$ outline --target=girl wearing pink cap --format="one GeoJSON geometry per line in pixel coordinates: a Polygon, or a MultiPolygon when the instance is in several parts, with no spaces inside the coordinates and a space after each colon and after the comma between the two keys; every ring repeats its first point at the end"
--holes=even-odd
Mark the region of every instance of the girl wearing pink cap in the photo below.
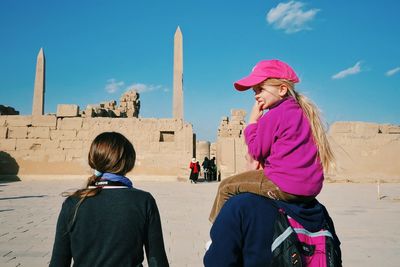
{"type": "Polygon", "coordinates": [[[214,221],[226,199],[231,195],[243,192],[250,192],[285,201],[311,201],[321,191],[324,178],[324,173],[333,162],[334,157],[327,139],[318,109],[313,103],[304,96],[295,91],[295,83],[300,82],[293,69],[287,64],[278,60],[262,60],[254,67],[250,75],[234,83],[236,90],[243,91],[252,88],[255,94],[255,102],[249,118],[249,124],[244,131],[245,140],[248,147],[248,154],[262,165],[263,170],[254,170],[232,176],[221,182],[210,216],[210,222],[214,221]]]}

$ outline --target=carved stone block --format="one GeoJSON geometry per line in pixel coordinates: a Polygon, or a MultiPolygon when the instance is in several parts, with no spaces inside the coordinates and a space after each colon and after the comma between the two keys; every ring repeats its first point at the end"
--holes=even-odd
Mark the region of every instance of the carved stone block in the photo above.
{"type": "Polygon", "coordinates": [[[16,146],[16,150],[38,150],[42,148],[42,140],[38,139],[17,139],[16,146]]]}
{"type": "Polygon", "coordinates": [[[58,121],[57,125],[58,129],[65,130],[80,130],[82,127],[84,118],[59,118],[58,121]]]}
{"type": "Polygon", "coordinates": [[[74,104],[58,104],[57,107],[57,111],[56,116],[59,117],[77,117],[79,113],[79,106],[74,104]]]}
{"type": "Polygon", "coordinates": [[[15,126],[19,127],[26,126],[31,126],[32,124],[32,116],[7,116],[6,121],[6,125],[9,126],[15,126]]]}
{"type": "Polygon", "coordinates": [[[53,140],[71,140],[76,138],[76,135],[77,131],[75,130],[51,130],[50,135],[50,139],[53,140]]]}
{"type": "Polygon", "coordinates": [[[57,119],[55,115],[46,115],[42,116],[32,116],[32,126],[45,127],[49,127],[53,129],[55,129],[57,124],[57,119]]]}
{"type": "Polygon", "coordinates": [[[48,127],[29,127],[28,130],[28,138],[37,139],[49,139],[50,137],[50,128],[48,127]]]}
{"type": "Polygon", "coordinates": [[[0,139],[6,139],[7,137],[8,128],[6,127],[4,127],[0,126],[0,139]]]}
{"type": "Polygon", "coordinates": [[[0,139],[0,151],[11,151],[15,150],[16,146],[16,140],[18,139],[0,139]]]}
{"type": "Polygon", "coordinates": [[[27,138],[28,131],[28,127],[8,127],[8,138],[13,139],[22,139],[27,138]]]}

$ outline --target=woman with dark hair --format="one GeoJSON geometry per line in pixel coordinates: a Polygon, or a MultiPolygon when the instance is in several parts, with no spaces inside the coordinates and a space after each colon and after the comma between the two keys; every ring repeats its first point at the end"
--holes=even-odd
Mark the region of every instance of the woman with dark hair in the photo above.
{"type": "Polygon", "coordinates": [[[148,266],[169,266],[164,246],[160,217],[155,200],[150,193],[133,188],[133,184],[125,175],[134,168],[136,155],[133,145],[122,134],[114,132],[106,132],[97,136],[92,143],[89,151],[88,160],[90,167],[94,169],[95,174],[88,178],[86,187],[71,194],[65,194],[69,197],[64,201],[58,220],[50,266],[70,266],[73,259],[73,266],[141,266],[144,259],[143,246],[145,249],[148,266]]]}

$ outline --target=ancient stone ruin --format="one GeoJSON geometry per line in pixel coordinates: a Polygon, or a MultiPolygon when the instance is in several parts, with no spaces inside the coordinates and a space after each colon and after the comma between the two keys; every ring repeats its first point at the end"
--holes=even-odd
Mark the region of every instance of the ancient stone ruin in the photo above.
{"type": "Polygon", "coordinates": [[[240,110],[231,109],[231,117],[223,117],[221,121],[220,125],[218,129],[216,147],[216,155],[217,165],[219,168],[222,177],[226,177],[234,174],[239,173],[245,170],[245,156],[247,149],[246,145],[244,141],[243,131],[246,125],[245,120],[246,111],[240,110]]]}
{"type": "Polygon", "coordinates": [[[159,175],[182,176],[186,174],[186,166],[193,154],[193,131],[191,125],[180,120],[170,119],[111,118],[99,117],[92,118],[72,117],[57,117],[57,115],[45,115],[43,116],[0,116],[0,151],[6,152],[10,157],[14,158],[19,166],[19,175],[48,174],[88,174],[90,170],[87,164],[87,155],[90,144],[95,137],[102,132],[109,131],[117,131],[125,135],[134,144],[137,154],[137,162],[134,172],[143,175],[159,175]]]}
{"type": "Polygon", "coordinates": [[[139,117],[140,105],[139,94],[137,91],[133,90],[129,90],[121,96],[120,101],[119,109],[118,109],[120,113],[129,118],[133,117],[137,118],[139,117]]]}
{"type": "Polygon", "coordinates": [[[118,106],[115,100],[103,102],[99,104],[91,105],[87,105],[86,109],[81,113],[81,117],[101,117],[124,118],[139,118],[140,106],[139,93],[135,90],[129,90],[120,97],[120,102],[118,106]]]}
{"type": "MultiPolygon", "coordinates": [[[[336,122],[329,127],[328,136],[331,145],[336,159],[336,166],[329,171],[325,176],[327,181],[366,182],[375,182],[378,180],[388,182],[400,182],[400,126],[388,124],[381,124],[361,122],[336,122]]],[[[231,110],[231,118],[223,116],[218,132],[218,138],[216,143],[217,151],[217,163],[224,177],[241,172],[245,170],[244,159],[247,149],[244,140],[243,131],[245,127],[244,119],[245,111],[237,110],[231,110]]]]}
{"type": "MultiPolygon", "coordinates": [[[[0,116],[0,160],[7,158],[7,162],[14,161],[19,176],[34,175],[87,174],[91,172],[87,163],[87,154],[91,142],[99,133],[107,131],[117,131],[123,134],[134,144],[137,155],[137,159],[133,175],[139,174],[143,177],[149,175],[163,179],[182,177],[186,177],[188,170],[188,163],[195,154],[195,136],[191,124],[183,121],[183,39],[179,26],[175,35],[174,45],[174,71],[173,110],[174,118],[157,119],[147,118],[139,118],[140,106],[139,94],[133,90],[127,91],[121,96],[119,104],[113,100],[94,105],[89,105],[82,111],[75,104],[58,104],[56,114],[43,115],[43,111],[45,87],[45,67],[43,48],[39,51],[36,70],[32,115],[26,116],[0,116]]],[[[0,174],[7,174],[8,165],[0,164],[0,174]]]]}
{"type": "MultiPolygon", "coordinates": [[[[173,118],[154,119],[150,118],[140,118],[140,105],[139,94],[133,90],[125,92],[121,97],[119,103],[113,100],[87,106],[84,110],[80,110],[78,105],[70,104],[58,104],[56,113],[44,115],[45,70],[44,51],[40,50],[37,61],[32,115],[22,116],[12,108],[0,105],[0,175],[17,175],[21,178],[30,175],[89,175],[91,171],[87,163],[87,156],[90,144],[99,133],[107,131],[117,131],[125,135],[134,145],[137,155],[135,170],[130,175],[164,180],[182,178],[187,179],[189,173],[188,164],[193,156],[200,161],[205,157],[216,157],[216,163],[222,178],[245,171],[245,155],[247,150],[244,140],[243,131],[246,125],[245,121],[246,111],[232,109],[230,117],[223,117],[217,131],[217,141],[213,143],[197,140],[191,124],[183,120],[183,49],[182,34],[178,26],[174,39],[173,118]]],[[[329,128],[329,139],[336,157],[336,168],[327,173],[326,180],[333,180],[362,182],[387,181],[400,182],[400,127],[395,125],[358,122],[336,122],[329,128]]]]}
{"type": "Polygon", "coordinates": [[[336,168],[326,175],[333,180],[338,180],[362,182],[374,182],[379,178],[381,181],[400,182],[400,126],[385,124],[381,124],[361,122],[337,122],[332,124],[329,130],[329,136],[336,158],[336,168]]]}

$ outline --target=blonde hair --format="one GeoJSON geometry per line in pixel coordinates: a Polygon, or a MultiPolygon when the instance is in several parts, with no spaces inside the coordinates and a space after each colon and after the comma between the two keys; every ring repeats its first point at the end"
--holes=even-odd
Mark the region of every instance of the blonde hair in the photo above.
{"type": "Polygon", "coordinates": [[[279,79],[269,78],[264,83],[275,86],[279,86],[283,84],[287,86],[288,90],[287,95],[292,96],[301,107],[309,122],[311,127],[312,134],[318,150],[318,155],[320,159],[322,165],[325,172],[331,168],[335,166],[335,159],[326,134],[325,128],[320,115],[320,111],[314,103],[305,96],[298,93],[295,89],[294,83],[288,80],[283,79],[279,79]]]}

